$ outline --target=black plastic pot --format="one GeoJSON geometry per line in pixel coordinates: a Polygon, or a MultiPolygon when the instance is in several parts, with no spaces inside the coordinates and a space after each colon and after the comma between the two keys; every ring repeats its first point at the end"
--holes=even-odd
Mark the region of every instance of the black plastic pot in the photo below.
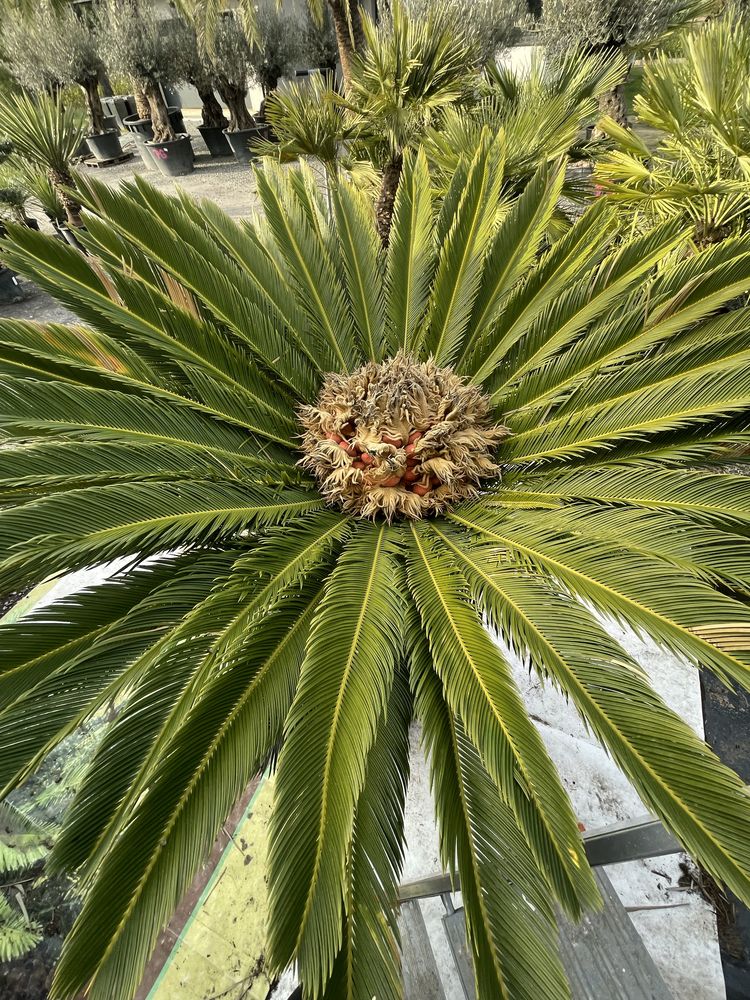
{"type": "Polygon", "coordinates": [[[0,266],[0,304],[11,304],[20,302],[24,300],[25,296],[16,279],[15,273],[7,268],[0,266]]]}
{"type": "Polygon", "coordinates": [[[152,119],[148,118],[140,118],[137,113],[124,117],[123,122],[124,126],[131,132],[137,135],[141,135],[147,139],[153,139],[152,119]]]}
{"type": "Polygon", "coordinates": [[[241,163],[249,163],[255,158],[250,148],[250,144],[261,138],[265,138],[265,126],[256,126],[249,129],[233,131],[225,130],[224,133],[231,147],[233,153],[237,161],[241,163]]]}
{"type": "Polygon", "coordinates": [[[234,154],[231,146],[227,139],[224,129],[220,126],[211,126],[199,125],[198,129],[211,156],[215,157],[230,156],[234,154]]]}
{"type": "Polygon", "coordinates": [[[153,139],[153,133],[151,119],[142,119],[136,114],[126,116],[123,120],[123,124],[127,130],[131,133],[139,154],[146,168],[152,170],[157,168],[146,142],[153,139]]]}
{"type": "Polygon", "coordinates": [[[177,107],[168,107],[168,115],[170,123],[175,132],[179,134],[187,133],[183,117],[181,108],[177,107]]]}
{"type": "Polygon", "coordinates": [[[119,133],[116,129],[107,132],[99,134],[87,136],[87,142],[91,152],[97,160],[110,160],[115,159],[122,155],[122,150],[119,133]]]}
{"type": "Polygon", "coordinates": [[[178,136],[175,140],[157,143],[149,141],[146,145],[152,156],[157,167],[164,175],[172,177],[186,175],[194,170],[194,155],[190,138],[186,133],[178,136]]]}
{"type": "MultiPolygon", "coordinates": [[[[136,134],[142,134],[149,140],[153,139],[153,135],[152,118],[141,119],[137,114],[127,116],[123,119],[123,123],[128,130],[136,134]]],[[[186,132],[182,112],[179,108],[168,108],[168,116],[171,126],[176,133],[181,134],[186,132]]]]}

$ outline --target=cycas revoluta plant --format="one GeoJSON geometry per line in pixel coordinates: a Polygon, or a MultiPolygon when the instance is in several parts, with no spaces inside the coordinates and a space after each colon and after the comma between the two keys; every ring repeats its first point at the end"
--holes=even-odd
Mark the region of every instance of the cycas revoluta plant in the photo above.
{"type": "MultiPolygon", "coordinates": [[[[542,24],[548,45],[560,52],[566,52],[578,48],[588,51],[624,55],[630,62],[638,55],[670,42],[683,27],[699,17],[715,13],[720,5],[719,0],[552,0],[544,3],[542,24]]],[[[623,126],[627,124],[627,108],[623,82],[601,97],[601,110],[623,126]]]]}
{"type": "Polygon", "coordinates": [[[630,209],[638,224],[650,224],[675,216],[693,222],[696,242],[707,245],[745,228],[750,205],[750,94],[746,85],[750,70],[750,30],[746,22],[732,16],[709,23],[681,38],[676,58],[662,55],[644,65],[643,86],[634,103],[639,120],[663,133],[653,150],[639,136],[605,117],[599,126],[613,142],[614,150],[601,158],[597,168],[597,180],[607,188],[621,209],[630,209]]]}
{"type": "Polygon", "coordinates": [[[750,237],[739,237],[675,264],[683,232],[675,221],[623,243],[612,208],[602,199],[547,250],[539,251],[563,181],[563,168],[542,168],[498,225],[496,205],[502,178],[501,149],[488,138],[434,214],[426,157],[406,153],[388,249],[382,247],[371,205],[346,181],[332,187],[332,218],[309,171],[266,166],[256,174],[265,220],[238,224],[209,202],[165,196],[137,177],[117,190],[85,177],[87,256],[41,234],[15,226],[2,250],[10,262],[79,314],[85,327],[0,322],[0,425],[14,447],[0,453],[3,590],[125,556],[125,567],[109,580],[0,630],[0,785],[11,790],[64,735],[116,696],[120,710],[96,751],[52,853],[51,868],[75,870],[86,898],[56,973],[53,997],[130,998],[151,950],[239,794],[279,747],[270,861],[269,965],[278,971],[296,960],[309,999],[401,996],[396,916],[410,719],[419,718],[430,757],[443,863],[460,876],[479,999],[569,996],[557,952],[554,900],[575,917],[599,899],[571,806],[513,680],[506,647],[567,694],[643,797],[702,865],[746,901],[750,899],[750,799],[743,784],[663,702],[599,617],[611,616],[730,682],[750,687],[750,480],[723,469],[720,455],[750,437],[750,326],[747,308],[722,311],[750,282],[750,237]]]}
{"type": "Polygon", "coordinates": [[[80,206],[75,193],[77,185],[72,173],[71,161],[82,139],[85,130],[83,121],[75,109],[65,106],[43,93],[32,95],[11,93],[4,99],[0,108],[1,127],[12,141],[16,158],[46,172],[65,211],[67,223],[74,227],[80,226],[80,206]]]}

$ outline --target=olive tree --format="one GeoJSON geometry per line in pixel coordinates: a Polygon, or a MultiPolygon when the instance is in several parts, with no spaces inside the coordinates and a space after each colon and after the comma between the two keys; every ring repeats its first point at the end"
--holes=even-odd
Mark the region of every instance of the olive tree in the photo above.
{"type": "Polygon", "coordinates": [[[425,19],[433,12],[437,12],[451,23],[457,32],[462,34],[470,44],[478,62],[483,65],[492,62],[500,50],[510,45],[518,33],[518,25],[527,10],[524,0],[475,0],[469,5],[463,0],[402,0],[402,5],[410,16],[417,19],[425,19]]]}
{"type": "Polygon", "coordinates": [[[257,29],[254,42],[250,47],[248,60],[251,73],[261,86],[264,98],[277,87],[280,78],[290,73],[304,53],[305,36],[303,19],[297,13],[277,4],[276,0],[264,0],[258,5],[257,18],[257,29]]]}
{"type": "Polygon", "coordinates": [[[215,75],[218,92],[228,108],[230,116],[229,131],[239,131],[251,128],[255,125],[255,119],[247,107],[246,95],[251,72],[251,47],[240,17],[233,11],[225,11],[219,20],[209,55],[212,71],[215,75]]]}
{"type": "Polygon", "coordinates": [[[161,17],[149,0],[108,0],[102,9],[102,22],[106,27],[101,33],[101,48],[106,63],[112,70],[129,76],[147,99],[155,142],[174,140],[175,134],[169,120],[167,106],[161,90],[161,84],[171,84],[186,78],[186,53],[180,42],[179,21],[161,17]]]}
{"type": "MultiPolygon", "coordinates": [[[[717,0],[545,0],[542,23],[547,44],[550,48],[561,52],[576,48],[597,52],[606,51],[623,54],[630,63],[637,54],[653,49],[668,40],[673,33],[702,15],[712,13],[717,7],[717,0]]],[[[600,99],[601,110],[620,124],[627,124],[627,108],[625,100],[625,86],[624,81],[600,99]]]]}

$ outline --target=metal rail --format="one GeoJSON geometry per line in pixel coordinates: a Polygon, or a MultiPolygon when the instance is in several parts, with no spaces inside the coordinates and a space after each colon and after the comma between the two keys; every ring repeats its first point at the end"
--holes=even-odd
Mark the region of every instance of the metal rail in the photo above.
{"type": "MultiPolygon", "coordinates": [[[[659,820],[649,814],[636,819],[585,832],[583,838],[588,861],[593,867],[676,853],[683,848],[672,834],[668,832],[659,820]]],[[[399,901],[403,902],[459,891],[460,883],[458,873],[453,881],[449,874],[440,874],[402,884],[399,889],[399,901]]]]}

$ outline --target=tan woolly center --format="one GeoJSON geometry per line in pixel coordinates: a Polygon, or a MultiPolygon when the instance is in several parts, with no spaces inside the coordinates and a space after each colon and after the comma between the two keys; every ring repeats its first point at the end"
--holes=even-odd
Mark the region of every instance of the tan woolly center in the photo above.
{"type": "Polygon", "coordinates": [[[402,354],[379,364],[371,363],[350,374],[330,373],[325,380],[316,406],[305,406],[299,415],[304,429],[303,446],[304,456],[300,464],[314,474],[325,497],[350,512],[372,518],[382,513],[389,521],[398,515],[416,519],[443,510],[457,501],[475,494],[482,478],[495,476],[498,468],[492,458],[497,445],[509,433],[505,427],[492,424],[487,397],[456,374],[429,361],[421,364],[402,354]]]}

